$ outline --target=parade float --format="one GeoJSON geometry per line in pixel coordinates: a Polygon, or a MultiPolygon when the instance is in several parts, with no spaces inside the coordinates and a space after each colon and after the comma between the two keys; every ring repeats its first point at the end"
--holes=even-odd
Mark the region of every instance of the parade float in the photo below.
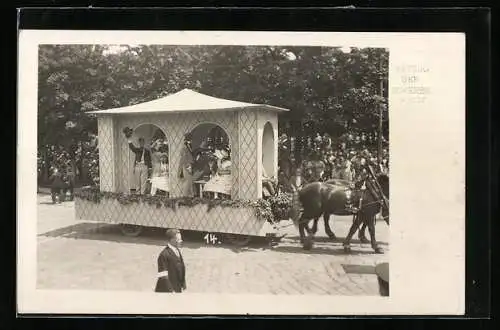
{"type": "Polygon", "coordinates": [[[123,107],[90,112],[97,117],[99,149],[99,185],[82,189],[75,197],[76,219],[120,224],[125,235],[139,235],[144,227],[171,228],[223,235],[236,244],[246,244],[252,237],[271,237],[276,233],[275,218],[267,200],[263,199],[262,175],[264,171],[267,176],[276,178],[278,173],[278,113],[289,110],[269,105],[254,104],[211,97],[188,89],[155,100],[123,107]],[[168,169],[166,194],[138,194],[133,188],[134,154],[130,151],[129,142],[137,143],[138,138],[144,138],[146,146],[150,146],[158,135],[167,146],[168,169]],[[202,147],[210,132],[218,132],[217,138],[225,140],[230,157],[229,166],[213,177],[202,177],[192,182],[193,191],[186,194],[186,183],[180,169],[184,166],[186,150],[185,138],[188,134],[193,148],[202,147]]]}

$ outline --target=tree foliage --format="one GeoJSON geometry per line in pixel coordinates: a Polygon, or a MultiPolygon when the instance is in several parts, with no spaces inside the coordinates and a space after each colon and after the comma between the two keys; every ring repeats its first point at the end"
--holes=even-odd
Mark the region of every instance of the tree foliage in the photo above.
{"type": "Polygon", "coordinates": [[[388,52],[383,49],[371,48],[351,49],[350,53],[345,53],[339,48],[324,47],[220,46],[172,46],[158,45],[118,46],[96,45],[42,45],[39,49],[38,140],[39,148],[48,145],[62,145],[69,150],[79,141],[88,140],[88,132],[96,133],[96,119],[84,112],[128,105],[155,99],[188,88],[217,97],[255,103],[264,103],[291,109],[280,118],[280,127],[286,132],[293,130],[294,135],[306,135],[318,131],[328,132],[331,136],[338,136],[348,131],[373,132],[377,130],[379,109],[383,110],[384,116],[387,120],[387,93],[380,88],[381,82],[387,87],[388,52]]]}

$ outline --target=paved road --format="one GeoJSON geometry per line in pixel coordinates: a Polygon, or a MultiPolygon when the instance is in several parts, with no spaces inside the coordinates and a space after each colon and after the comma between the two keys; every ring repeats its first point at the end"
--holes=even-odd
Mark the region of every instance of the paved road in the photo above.
{"type": "MultiPolygon", "coordinates": [[[[305,252],[298,241],[296,230],[292,227],[286,228],[289,235],[277,246],[271,249],[258,241],[247,248],[237,248],[224,244],[208,244],[204,242],[202,233],[185,233],[183,252],[187,269],[188,292],[205,293],[313,294],[368,295],[378,295],[377,278],[372,274],[367,274],[376,263],[388,260],[388,254],[378,255],[373,253],[369,244],[360,244],[355,240],[352,245],[353,253],[347,256],[343,251],[341,242],[331,242],[324,236],[322,221],[314,249],[305,252]],[[350,265],[356,273],[346,273],[344,265],[350,265]]],[[[137,238],[123,237],[116,226],[74,220],[74,203],[68,202],[57,205],[50,204],[50,196],[39,194],[38,213],[38,288],[64,289],[151,291],[154,287],[156,271],[156,259],[164,244],[163,231],[148,230],[137,238]]],[[[351,219],[336,217],[332,226],[338,237],[345,238],[351,219]]],[[[377,237],[382,247],[388,252],[388,227],[383,223],[377,223],[377,237]]]]}

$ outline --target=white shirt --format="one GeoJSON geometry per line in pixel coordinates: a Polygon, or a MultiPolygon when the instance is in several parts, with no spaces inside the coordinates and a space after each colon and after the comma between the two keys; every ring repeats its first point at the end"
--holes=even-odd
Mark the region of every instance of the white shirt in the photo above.
{"type": "Polygon", "coordinates": [[[174,252],[176,256],[180,258],[180,252],[178,248],[174,246],[169,243],[167,244],[170,249],[174,252]]]}
{"type": "Polygon", "coordinates": [[[167,164],[165,163],[160,163],[160,175],[162,176],[166,175],[167,169],[167,164]]]}
{"type": "Polygon", "coordinates": [[[226,161],[222,161],[221,164],[221,168],[222,170],[226,170],[230,168],[231,166],[231,161],[229,160],[224,160],[226,161]]]}

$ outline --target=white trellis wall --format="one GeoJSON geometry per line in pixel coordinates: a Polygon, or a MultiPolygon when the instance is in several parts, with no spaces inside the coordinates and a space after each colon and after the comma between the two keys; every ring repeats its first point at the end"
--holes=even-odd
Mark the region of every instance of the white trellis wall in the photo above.
{"type": "Polygon", "coordinates": [[[169,145],[170,177],[171,197],[179,197],[182,191],[180,182],[177,177],[184,136],[199,124],[210,123],[218,125],[224,129],[228,135],[231,145],[232,166],[231,170],[233,183],[231,195],[233,199],[255,200],[261,196],[262,191],[261,182],[262,142],[265,123],[271,123],[274,134],[274,167],[273,174],[277,174],[277,152],[278,116],[276,112],[257,108],[239,110],[210,112],[166,113],[142,115],[131,114],[109,115],[101,115],[98,119],[99,147],[100,187],[102,191],[127,192],[130,186],[132,165],[127,141],[122,132],[125,127],[135,128],[143,124],[152,124],[157,126],[165,133],[169,145]]]}

